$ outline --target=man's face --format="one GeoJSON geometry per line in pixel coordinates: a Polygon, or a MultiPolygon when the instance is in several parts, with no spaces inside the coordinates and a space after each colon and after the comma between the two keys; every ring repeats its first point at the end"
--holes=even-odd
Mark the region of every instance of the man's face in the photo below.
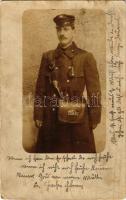
{"type": "Polygon", "coordinates": [[[57,32],[58,38],[60,42],[60,43],[62,46],[66,46],[72,42],[74,33],[74,29],[70,26],[65,26],[61,27],[57,27],[57,32]]]}

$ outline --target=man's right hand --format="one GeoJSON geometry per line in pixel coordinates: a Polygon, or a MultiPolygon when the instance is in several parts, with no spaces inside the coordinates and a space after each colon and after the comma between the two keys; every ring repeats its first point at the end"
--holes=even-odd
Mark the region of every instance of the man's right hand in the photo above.
{"type": "Polygon", "coordinates": [[[39,120],[35,120],[35,124],[37,128],[41,128],[43,124],[43,121],[39,120]]]}

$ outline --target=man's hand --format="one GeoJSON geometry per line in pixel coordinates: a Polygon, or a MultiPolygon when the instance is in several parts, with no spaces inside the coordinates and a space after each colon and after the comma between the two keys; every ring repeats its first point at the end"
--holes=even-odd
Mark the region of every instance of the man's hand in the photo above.
{"type": "Polygon", "coordinates": [[[41,128],[43,124],[44,123],[40,120],[35,120],[35,124],[37,128],[41,128]]]}

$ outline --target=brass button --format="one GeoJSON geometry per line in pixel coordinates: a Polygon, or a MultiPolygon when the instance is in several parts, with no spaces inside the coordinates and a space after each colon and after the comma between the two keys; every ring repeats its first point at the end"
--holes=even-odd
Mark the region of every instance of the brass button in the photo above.
{"type": "Polygon", "coordinates": [[[68,79],[67,82],[68,83],[71,81],[68,79]]]}

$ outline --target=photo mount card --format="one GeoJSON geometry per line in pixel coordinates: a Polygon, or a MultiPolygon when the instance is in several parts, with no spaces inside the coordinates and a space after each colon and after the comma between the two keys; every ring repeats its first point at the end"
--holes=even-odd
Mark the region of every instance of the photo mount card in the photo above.
{"type": "MultiPolygon", "coordinates": [[[[125,20],[126,16],[126,3],[122,1],[34,1],[2,1],[1,5],[1,62],[2,66],[1,71],[1,176],[1,197],[4,199],[41,199],[46,200],[56,199],[60,200],[75,199],[80,200],[84,199],[88,200],[92,199],[96,200],[103,199],[124,199],[126,196],[126,171],[125,167],[126,163],[125,113],[126,83],[126,63],[125,59],[126,53],[126,39],[125,34],[126,24],[125,20]],[[71,88],[75,79],[76,83],[72,91],[79,91],[84,80],[85,84],[85,99],[88,101],[89,90],[96,85],[96,79],[92,80],[96,75],[92,62],[92,55],[96,62],[101,91],[101,121],[94,126],[93,122],[91,129],[94,137],[96,149],[96,153],[90,151],[86,142],[90,139],[85,128],[78,129],[82,132],[74,131],[78,127],[83,125],[67,124],[57,126],[65,128],[63,132],[59,131],[53,131],[54,136],[53,140],[46,140],[51,132],[48,131],[51,125],[55,125],[56,121],[48,123],[50,115],[44,115],[44,120],[45,132],[36,126],[36,120],[34,117],[34,105],[36,85],[43,55],[47,57],[50,51],[57,49],[59,43],[61,38],[57,37],[61,28],[57,28],[53,18],[60,15],[75,16],[75,25],[74,34],[72,39],[80,50],[81,54],[72,55],[76,52],[69,54],[76,57],[73,66],[75,77],[70,78],[70,74],[66,73],[67,79],[64,79],[69,57],[65,58],[65,66],[58,66],[62,72],[59,81],[64,87],[71,88]],[[38,140],[41,141],[43,151],[37,151],[38,140]],[[51,144],[54,147],[49,151],[47,147],[51,144]],[[82,71],[81,65],[84,69],[84,76],[82,71]],[[89,87],[90,83],[93,86],[89,87]]],[[[48,83],[53,84],[53,75],[55,75],[53,68],[48,66],[48,74],[41,74],[48,83]]],[[[73,29],[69,29],[70,33],[73,34],[73,29]]],[[[62,55],[58,55],[58,59],[61,59],[62,55]]],[[[48,110],[48,106],[41,108],[48,110]]],[[[93,119],[97,120],[97,114],[93,119]]],[[[51,114],[54,108],[51,107],[51,114]]],[[[88,106],[89,111],[91,106],[88,106]]],[[[49,84],[46,84],[44,88],[49,84]]]]}

